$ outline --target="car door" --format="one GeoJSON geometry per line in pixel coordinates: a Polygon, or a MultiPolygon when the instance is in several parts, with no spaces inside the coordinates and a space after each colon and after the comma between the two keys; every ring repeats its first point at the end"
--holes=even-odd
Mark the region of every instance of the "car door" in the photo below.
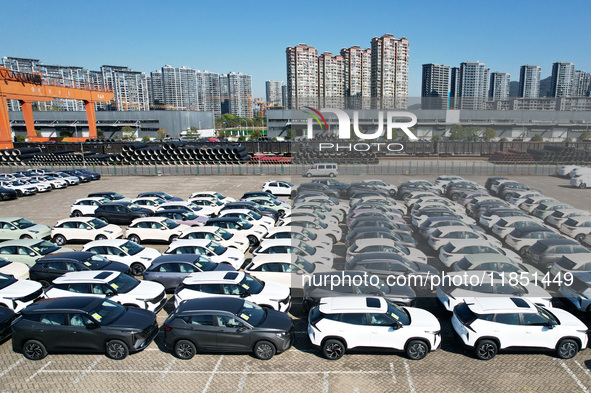
{"type": "Polygon", "coordinates": [[[46,280],[47,282],[51,282],[62,275],[67,272],[65,262],[59,261],[54,261],[56,262],[50,261],[52,262],[47,262],[43,264],[40,273],[44,276],[39,278],[46,280]]]}
{"type": "Polygon", "coordinates": [[[560,338],[557,329],[550,329],[548,325],[550,318],[544,311],[540,311],[537,313],[523,313],[522,315],[524,330],[524,347],[556,348],[555,347],[559,338],[560,338]]]}
{"type": "Polygon", "coordinates": [[[247,327],[240,319],[234,316],[225,314],[216,314],[215,317],[217,324],[217,346],[219,350],[230,352],[235,351],[250,351],[251,347],[251,338],[252,330],[247,327]]]}
{"type": "Polygon", "coordinates": [[[399,325],[397,321],[385,314],[377,313],[370,313],[368,319],[370,334],[370,342],[372,347],[391,348],[396,348],[400,349],[404,347],[406,340],[405,329],[399,327],[399,325]]]}
{"type": "Polygon", "coordinates": [[[155,270],[150,272],[150,280],[158,282],[165,286],[167,288],[175,288],[182,280],[180,272],[179,267],[179,263],[173,262],[160,264],[155,270]]]}
{"type": "Polygon", "coordinates": [[[74,351],[100,351],[104,350],[102,344],[100,327],[83,313],[68,313],[66,321],[69,325],[64,333],[64,335],[69,343],[69,348],[74,351]]]}
{"type": "Polygon", "coordinates": [[[349,347],[372,347],[371,336],[372,326],[367,324],[367,313],[343,313],[341,316],[341,320],[336,330],[336,334],[337,334],[345,338],[349,347]]]}
{"type": "Polygon", "coordinates": [[[218,328],[217,323],[217,318],[212,314],[196,314],[188,316],[182,317],[186,324],[186,328],[190,331],[190,337],[199,349],[208,350],[218,350],[217,341],[218,328]]]}
{"type": "Polygon", "coordinates": [[[495,323],[492,330],[492,334],[500,340],[501,346],[502,348],[513,347],[522,347],[524,343],[525,328],[522,324],[519,313],[499,313],[495,315],[495,323]]]}
{"type": "Polygon", "coordinates": [[[67,314],[63,313],[48,312],[39,315],[39,321],[38,328],[34,330],[36,333],[35,338],[42,342],[48,351],[63,351],[69,349],[70,337],[67,333],[68,327],[66,320],[67,314]]]}

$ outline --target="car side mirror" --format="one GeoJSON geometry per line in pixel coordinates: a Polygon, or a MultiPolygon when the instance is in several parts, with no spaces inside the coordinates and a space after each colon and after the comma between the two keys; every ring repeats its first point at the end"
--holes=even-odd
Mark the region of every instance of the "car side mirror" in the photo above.
{"type": "Polygon", "coordinates": [[[18,228],[14,227],[11,227],[10,230],[15,230],[18,228]]]}
{"type": "Polygon", "coordinates": [[[37,254],[33,252],[29,252],[29,254],[28,255],[33,257],[37,255],[37,254]]]}
{"type": "Polygon", "coordinates": [[[98,325],[96,323],[92,322],[88,323],[87,322],[86,327],[87,329],[92,330],[98,328],[98,325]]]}
{"type": "Polygon", "coordinates": [[[556,325],[554,322],[548,322],[547,326],[549,330],[550,329],[554,329],[556,325]]]}
{"type": "Polygon", "coordinates": [[[164,230],[168,229],[167,228],[163,226],[159,229],[164,230]]]}
{"type": "Polygon", "coordinates": [[[249,329],[245,326],[243,326],[237,329],[238,332],[244,332],[249,329]]]}
{"type": "Polygon", "coordinates": [[[302,270],[297,270],[296,273],[298,275],[303,275],[304,273],[304,271],[302,270]]]}
{"type": "Polygon", "coordinates": [[[93,228],[89,226],[90,227],[86,227],[87,230],[92,230],[93,228]]]}
{"type": "Polygon", "coordinates": [[[392,325],[393,329],[396,330],[400,329],[403,325],[399,322],[394,322],[392,325]]]}
{"type": "Polygon", "coordinates": [[[240,295],[241,298],[248,297],[249,295],[249,293],[245,292],[241,292],[240,295]]]}

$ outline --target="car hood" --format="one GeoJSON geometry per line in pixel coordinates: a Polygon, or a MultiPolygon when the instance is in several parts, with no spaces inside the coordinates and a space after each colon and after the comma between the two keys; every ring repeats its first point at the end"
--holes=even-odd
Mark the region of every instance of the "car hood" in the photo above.
{"type": "Polygon", "coordinates": [[[125,313],[118,319],[106,327],[115,328],[140,329],[142,330],[150,326],[155,323],[156,317],[154,313],[150,311],[137,308],[129,307],[125,313]]]}
{"type": "Polygon", "coordinates": [[[227,247],[226,250],[221,256],[225,258],[229,258],[231,257],[236,258],[239,260],[244,260],[244,253],[237,249],[232,247],[227,247]]]}
{"type": "Polygon", "coordinates": [[[35,225],[28,228],[24,229],[25,231],[32,232],[34,231],[40,233],[48,233],[52,230],[51,229],[49,226],[38,224],[35,225]]]}
{"type": "Polygon", "coordinates": [[[42,288],[41,284],[35,281],[25,280],[18,280],[0,291],[1,296],[4,297],[11,298],[22,297],[34,292],[42,288]]]}
{"type": "Polygon", "coordinates": [[[133,255],[133,257],[138,258],[145,258],[151,260],[161,255],[161,254],[158,250],[150,248],[146,248],[137,254],[133,255]]]}
{"type": "Polygon", "coordinates": [[[232,266],[228,264],[224,263],[218,263],[214,269],[212,270],[217,271],[235,271],[235,268],[232,266]]]}
{"type": "Polygon", "coordinates": [[[587,326],[580,320],[575,316],[564,310],[556,308],[549,309],[549,311],[556,316],[560,323],[560,326],[565,326],[574,327],[581,330],[588,330],[587,326]]]}
{"type": "Polygon", "coordinates": [[[111,261],[111,262],[107,264],[99,270],[105,270],[121,272],[126,272],[130,269],[129,266],[119,262],[115,262],[111,261]]]}
{"type": "Polygon", "coordinates": [[[268,281],[265,281],[264,289],[256,296],[262,296],[269,299],[282,300],[286,298],[290,295],[290,288],[282,284],[277,283],[268,281]]]}
{"type": "Polygon", "coordinates": [[[134,297],[138,299],[151,299],[156,297],[164,291],[164,286],[156,282],[148,281],[140,281],[139,285],[138,285],[126,294],[127,295],[134,297]]]}
{"type": "Polygon", "coordinates": [[[293,322],[291,318],[287,314],[277,311],[270,309],[266,309],[267,314],[266,317],[261,324],[256,327],[263,329],[270,329],[284,331],[290,331],[293,327],[293,322]]]}
{"type": "Polygon", "coordinates": [[[438,319],[432,314],[428,311],[416,308],[407,307],[406,310],[410,316],[411,322],[411,326],[416,327],[423,327],[432,331],[437,331],[441,329],[440,324],[438,319]]]}
{"type": "Polygon", "coordinates": [[[29,278],[29,266],[23,263],[13,262],[8,265],[0,268],[0,273],[8,275],[12,275],[15,279],[25,279],[29,278]]]}
{"type": "Polygon", "coordinates": [[[71,252],[75,252],[78,251],[70,248],[63,247],[60,247],[59,249],[52,252],[46,255],[60,254],[63,253],[71,252]]]}

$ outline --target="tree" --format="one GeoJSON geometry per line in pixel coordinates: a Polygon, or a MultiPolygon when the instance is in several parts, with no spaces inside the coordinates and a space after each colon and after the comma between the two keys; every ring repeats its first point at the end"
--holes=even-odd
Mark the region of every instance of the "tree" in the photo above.
{"type": "Polygon", "coordinates": [[[286,130],[286,134],[285,138],[286,140],[290,140],[292,137],[292,130],[291,128],[286,130]]]}
{"type": "Polygon", "coordinates": [[[465,135],[464,132],[463,127],[459,124],[455,124],[451,127],[449,139],[452,140],[463,140],[465,135]]]}
{"type": "Polygon", "coordinates": [[[498,141],[502,142],[506,142],[509,140],[505,137],[503,137],[498,141]]]}
{"type": "Polygon", "coordinates": [[[253,140],[257,140],[262,137],[262,134],[260,130],[254,130],[250,135],[250,139],[253,140]]]}
{"type": "Polygon", "coordinates": [[[585,131],[581,133],[581,134],[578,138],[579,143],[581,141],[583,141],[589,139],[591,139],[591,132],[589,131],[585,131]]]}
{"type": "Polygon", "coordinates": [[[72,132],[69,130],[63,129],[59,132],[59,136],[63,138],[68,137],[72,137],[72,132]]]}
{"type": "Polygon", "coordinates": [[[142,137],[142,142],[148,142],[150,141],[150,137],[146,135],[142,137]]]}
{"type": "Polygon", "coordinates": [[[564,140],[565,143],[571,143],[573,141],[571,137],[566,137],[564,140]]]}
{"type": "Polygon", "coordinates": [[[134,139],[134,132],[133,128],[129,126],[124,126],[126,127],[122,127],[121,132],[122,130],[122,138],[125,139],[134,139]]]}
{"type": "Polygon", "coordinates": [[[98,139],[99,138],[103,138],[104,136],[104,131],[102,129],[98,128],[96,130],[98,139]]]}
{"type": "Polygon", "coordinates": [[[186,135],[187,137],[192,138],[198,139],[200,136],[199,129],[196,127],[192,127],[194,126],[190,127],[189,128],[186,135]]]}
{"type": "Polygon", "coordinates": [[[434,135],[431,140],[434,143],[440,142],[442,140],[442,136],[440,135],[434,135]]]}
{"type": "Polygon", "coordinates": [[[495,130],[492,128],[486,128],[483,133],[482,136],[482,137],[485,141],[489,141],[495,139],[497,135],[495,130]]]}
{"type": "Polygon", "coordinates": [[[220,138],[225,138],[227,134],[225,130],[223,129],[218,129],[216,132],[217,137],[220,138]]]}
{"type": "Polygon", "coordinates": [[[37,137],[40,137],[42,135],[41,130],[37,129],[34,130],[37,137]]]}
{"type": "Polygon", "coordinates": [[[16,135],[15,138],[15,142],[25,142],[26,139],[25,138],[23,135],[16,135]]]}
{"type": "Polygon", "coordinates": [[[157,139],[159,139],[161,140],[168,136],[168,133],[166,129],[160,128],[159,128],[156,133],[157,135],[157,139]]]}
{"type": "Polygon", "coordinates": [[[482,130],[478,127],[471,126],[469,127],[464,128],[464,136],[463,140],[470,141],[478,141],[479,139],[480,130],[482,130]]]}
{"type": "Polygon", "coordinates": [[[240,137],[239,135],[238,141],[239,141],[241,142],[246,141],[246,136],[242,135],[240,137]]]}
{"type": "Polygon", "coordinates": [[[542,135],[538,134],[535,134],[530,140],[530,141],[535,142],[543,142],[543,138],[542,135]]]}

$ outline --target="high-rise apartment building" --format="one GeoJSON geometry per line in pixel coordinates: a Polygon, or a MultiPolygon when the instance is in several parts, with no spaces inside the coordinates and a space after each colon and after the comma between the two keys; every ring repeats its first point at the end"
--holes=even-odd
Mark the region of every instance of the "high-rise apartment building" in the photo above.
{"type": "Polygon", "coordinates": [[[227,76],[228,83],[229,113],[241,117],[245,117],[252,118],[252,105],[250,101],[252,96],[252,79],[251,75],[246,74],[239,72],[238,73],[230,72],[227,76]]]}
{"type": "Polygon", "coordinates": [[[197,78],[198,100],[199,104],[198,107],[200,111],[212,111],[215,117],[219,117],[221,113],[220,75],[217,73],[205,70],[207,71],[196,71],[197,78]]]}
{"type": "Polygon", "coordinates": [[[369,100],[371,96],[371,48],[363,49],[358,46],[351,46],[353,47],[341,49],[341,55],[343,59],[344,69],[344,95],[347,99],[350,107],[363,109],[369,106],[369,100]]]}
{"type": "Polygon", "coordinates": [[[319,106],[324,107],[342,108],[344,105],[345,89],[344,64],[342,55],[333,55],[329,52],[325,52],[318,57],[318,84],[319,106]]]}
{"type": "Polygon", "coordinates": [[[303,44],[299,44],[294,47],[289,47],[286,49],[287,71],[287,106],[291,109],[300,109],[306,106],[317,106],[317,102],[319,92],[318,87],[318,51],[313,47],[303,44]]]}
{"type": "Polygon", "coordinates": [[[459,73],[459,85],[458,89],[459,109],[472,109],[479,110],[484,108],[484,104],[488,93],[487,85],[489,74],[489,69],[485,67],[485,64],[481,62],[464,62],[460,64],[459,73]]]}
{"type": "Polygon", "coordinates": [[[460,97],[460,67],[452,67],[450,75],[450,98],[449,109],[459,109],[460,101],[459,97],[460,97]]]}
{"type": "Polygon", "coordinates": [[[574,75],[575,71],[575,67],[573,63],[565,62],[557,62],[553,63],[552,72],[551,85],[551,89],[550,93],[551,97],[563,97],[570,96],[572,92],[574,75]]]}
{"type": "Polygon", "coordinates": [[[503,99],[509,97],[510,81],[510,74],[502,72],[493,72],[490,76],[490,84],[488,96],[493,99],[503,99]]]}
{"type": "Polygon", "coordinates": [[[408,70],[409,44],[406,38],[396,39],[392,34],[386,34],[381,37],[374,37],[371,41],[371,95],[375,105],[379,108],[406,108],[408,92],[408,70]]]}
{"type": "Polygon", "coordinates": [[[163,83],[163,75],[161,70],[156,70],[150,73],[151,104],[157,109],[161,109],[165,104],[164,98],[163,83]]]}
{"type": "Polygon", "coordinates": [[[284,85],[283,81],[265,81],[266,93],[266,100],[269,104],[268,103],[269,107],[284,107],[282,93],[282,89],[284,85]]]}
{"type": "Polygon", "coordinates": [[[114,100],[111,104],[111,110],[130,111],[144,111],[149,110],[150,100],[148,83],[146,74],[141,72],[133,71],[127,67],[105,65],[101,67],[102,79],[105,86],[112,89],[115,95],[114,100]]]}
{"type": "Polygon", "coordinates": [[[576,97],[589,96],[589,90],[591,79],[591,74],[584,71],[576,70],[574,73],[573,82],[571,92],[571,96],[576,97]]]}
{"type": "Polygon", "coordinates": [[[540,94],[540,85],[541,67],[534,65],[524,65],[520,68],[519,91],[518,96],[526,98],[538,98],[540,94]]]}
{"type": "Polygon", "coordinates": [[[422,71],[421,105],[422,109],[447,109],[448,105],[449,85],[450,68],[448,65],[430,64],[422,64],[422,71]]]}

